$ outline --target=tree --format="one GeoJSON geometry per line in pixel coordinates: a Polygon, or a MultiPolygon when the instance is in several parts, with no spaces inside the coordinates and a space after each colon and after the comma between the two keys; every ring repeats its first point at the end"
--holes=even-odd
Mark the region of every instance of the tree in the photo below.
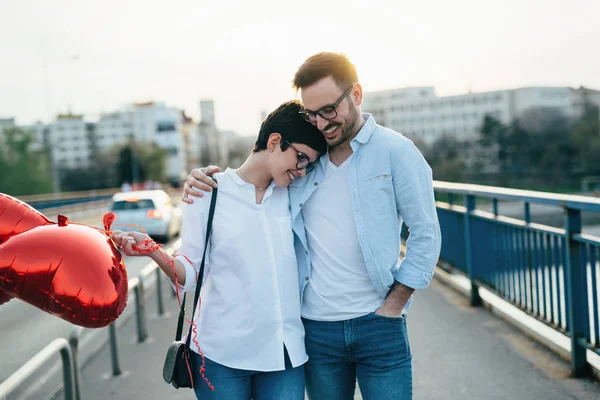
{"type": "Polygon", "coordinates": [[[433,172],[434,179],[439,180],[458,182],[464,181],[465,177],[465,161],[463,148],[465,144],[451,137],[443,137],[424,149],[424,156],[431,167],[433,172]]]}
{"type": "Polygon", "coordinates": [[[103,151],[96,150],[92,154],[89,168],[65,169],[61,170],[61,187],[66,191],[74,191],[113,188],[119,186],[118,178],[116,173],[116,168],[117,154],[111,150],[103,151]]]}
{"type": "Polygon", "coordinates": [[[538,108],[527,111],[519,118],[518,125],[523,131],[527,132],[530,137],[525,145],[517,143],[514,148],[519,149],[521,159],[525,155],[527,160],[538,181],[567,181],[571,174],[576,156],[576,151],[569,134],[570,123],[566,115],[553,108],[538,108]]]}
{"type": "Polygon", "coordinates": [[[133,183],[137,179],[138,182],[149,180],[164,182],[166,178],[166,168],[167,152],[154,143],[140,142],[136,142],[134,145],[128,144],[117,149],[118,154],[117,163],[118,185],[125,181],[133,183]],[[137,174],[136,178],[133,174],[137,174]]]}
{"type": "Polygon", "coordinates": [[[52,184],[49,152],[47,148],[34,149],[33,134],[20,128],[7,128],[3,130],[4,142],[0,150],[0,191],[1,192],[13,195],[26,195],[52,192],[52,184]]]}
{"type": "Polygon", "coordinates": [[[505,171],[507,168],[507,158],[506,137],[508,133],[508,127],[503,124],[498,120],[490,116],[485,116],[479,132],[480,136],[473,146],[473,166],[475,170],[483,172],[494,172],[505,171]]]}
{"type": "Polygon", "coordinates": [[[596,175],[600,174],[600,141],[600,111],[599,107],[590,103],[584,104],[584,111],[582,117],[574,123],[571,129],[571,139],[576,153],[577,167],[583,174],[590,175],[596,175]]]}

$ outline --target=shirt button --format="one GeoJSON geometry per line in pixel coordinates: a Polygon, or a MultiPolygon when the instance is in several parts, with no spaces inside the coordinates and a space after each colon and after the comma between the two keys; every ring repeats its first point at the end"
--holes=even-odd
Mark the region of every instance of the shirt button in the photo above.
{"type": "Polygon", "coordinates": [[[305,253],[308,255],[308,251],[306,249],[305,253]]]}
{"type": "Polygon", "coordinates": [[[300,209],[303,205],[303,203],[300,203],[299,205],[300,209]]]}
{"type": "Polygon", "coordinates": [[[318,182],[314,182],[314,186],[318,186],[319,183],[318,182]]]}
{"type": "Polygon", "coordinates": [[[305,281],[308,281],[309,279],[309,277],[305,277],[305,281]]]}

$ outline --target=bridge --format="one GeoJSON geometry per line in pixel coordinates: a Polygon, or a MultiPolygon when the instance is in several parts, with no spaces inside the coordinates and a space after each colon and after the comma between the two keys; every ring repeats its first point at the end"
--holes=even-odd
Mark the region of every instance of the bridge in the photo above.
{"type": "MultiPolygon", "coordinates": [[[[414,399],[600,399],[600,199],[585,196],[565,195],[435,181],[434,185],[443,240],[442,250],[434,281],[428,289],[417,293],[408,317],[408,326],[414,364],[414,399]]],[[[130,303],[120,320],[106,329],[93,331],[72,327],[64,338],[47,337],[46,347],[36,349],[34,357],[8,376],[0,376],[0,398],[119,399],[144,398],[195,398],[189,390],[172,388],[162,381],[161,370],[166,350],[174,335],[178,305],[169,286],[154,265],[144,265],[130,281],[130,303]],[[37,391],[26,390],[36,385],[37,391]]]]}

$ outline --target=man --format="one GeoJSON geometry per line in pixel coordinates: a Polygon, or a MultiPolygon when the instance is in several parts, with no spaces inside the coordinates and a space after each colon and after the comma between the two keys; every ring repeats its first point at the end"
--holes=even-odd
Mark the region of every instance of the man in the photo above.
{"type": "MultiPolygon", "coordinates": [[[[406,314],[414,291],[428,287],[440,252],[441,238],[434,200],[431,169],[412,142],[400,134],[376,124],[373,117],[360,111],[363,95],[355,67],[344,54],[320,53],[307,59],[296,72],[292,85],[300,92],[303,104],[302,115],[322,131],[328,143],[328,154],[320,159],[312,173],[293,182],[289,187],[296,253],[298,261],[303,320],[306,332],[306,349],[310,359],[305,368],[308,397],[312,400],[352,400],[357,379],[363,399],[412,399],[412,360],[406,325],[406,314]],[[404,260],[398,261],[402,221],[409,227],[410,234],[404,260]]],[[[192,186],[206,191],[210,182],[205,175],[214,169],[193,170],[186,182],[184,200],[190,202],[188,195],[200,195],[192,186]]]]}

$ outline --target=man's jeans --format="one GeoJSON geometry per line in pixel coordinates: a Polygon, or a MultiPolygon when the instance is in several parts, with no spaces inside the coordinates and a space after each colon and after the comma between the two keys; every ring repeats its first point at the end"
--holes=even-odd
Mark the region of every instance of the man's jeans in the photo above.
{"type": "Polygon", "coordinates": [[[304,370],[303,365],[294,368],[291,364],[285,349],[285,371],[261,372],[228,368],[205,357],[205,375],[214,387],[214,391],[210,390],[200,374],[201,357],[194,352],[195,359],[193,372],[194,380],[194,391],[198,399],[209,400],[304,400],[304,370]]]}
{"type": "Polygon", "coordinates": [[[307,393],[310,400],[353,400],[357,378],[363,400],[412,400],[412,360],[405,318],[387,318],[372,313],[361,317],[344,321],[326,322],[303,319],[306,333],[306,349],[310,359],[305,365],[307,393]]]}

